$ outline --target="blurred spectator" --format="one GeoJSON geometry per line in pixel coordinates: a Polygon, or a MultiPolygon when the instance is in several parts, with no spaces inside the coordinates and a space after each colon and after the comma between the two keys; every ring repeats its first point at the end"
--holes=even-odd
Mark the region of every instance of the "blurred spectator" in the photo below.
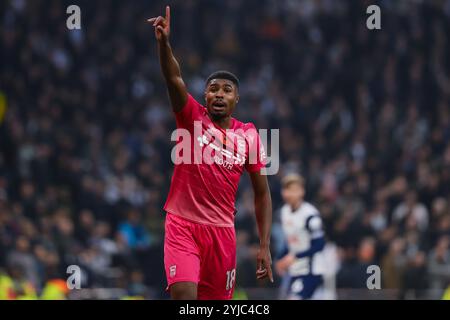
{"type": "Polygon", "coordinates": [[[147,288],[144,284],[144,276],[141,271],[135,270],[130,273],[130,279],[128,287],[128,292],[129,296],[135,297],[139,297],[143,299],[148,297],[150,293],[147,288]]]}
{"type": "Polygon", "coordinates": [[[348,249],[345,253],[346,257],[339,270],[336,277],[337,287],[348,288],[367,288],[367,281],[368,275],[367,270],[370,265],[374,264],[375,254],[375,239],[371,238],[365,238],[359,246],[355,256],[352,249],[348,249]]]}
{"type": "Polygon", "coordinates": [[[8,267],[7,272],[2,272],[0,269],[0,300],[34,300],[38,298],[36,288],[26,277],[24,273],[25,271],[22,265],[19,264],[17,265],[12,264],[8,267]]]}
{"type": "Polygon", "coordinates": [[[393,221],[400,224],[404,223],[409,219],[413,219],[417,225],[419,230],[423,231],[427,229],[429,220],[428,211],[425,206],[421,203],[417,203],[417,195],[415,191],[409,191],[405,197],[405,201],[401,203],[394,209],[393,214],[393,221]]]}
{"type": "Polygon", "coordinates": [[[435,290],[440,293],[445,289],[445,284],[450,283],[450,237],[446,236],[442,236],[439,240],[435,248],[431,251],[428,266],[430,278],[430,288],[435,290]]]}
{"type": "Polygon", "coordinates": [[[426,257],[425,253],[421,251],[417,251],[408,261],[407,268],[404,273],[402,281],[403,285],[400,292],[400,298],[405,299],[423,299],[427,296],[425,290],[428,286],[427,281],[427,274],[426,257]]]}
{"type": "Polygon", "coordinates": [[[26,281],[29,281],[36,288],[39,284],[39,276],[38,265],[36,259],[31,250],[30,244],[28,238],[23,236],[19,236],[15,242],[15,248],[8,253],[7,258],[7,265],[12,269],[18,269],[22,270],[19,276],[23,276],[26,281]]]}
{"type": "Polygon", "coordinates": [[[88,244],[88,242],[93,235],[96,221],[95,222],[95,218],[93,214],[90,210],[83,210],[79,213],[78,218],[78,222],[76,226],[75,232],[77,240],[81,243],[86,247],[88,244]]]}
{"type": "Polygon", "coordinates": [[[61,279],[52,279],[48,281],[47,282],[44,287],[40,298],[43,300],[64,300],[68,297],[67,296],[69,290],[67,286],[66,281],[61,279]]]}
{"type": "Polygon", "coordinates": [[[124,240],[127,246],[132,249],[146,249],[151,243],[151,239],[150,234],[146,230],[140,218],[139,212],[133,209],[129,209],[127,213],[126,220],[121,223],[118,228],[118,231],[120,235],[124,240]]]}
{"type": "Polygon", "coordinates": [[[382,279],[382,289],[397,289],[402,287],[403,274],[406,262],[406,258],[404,255],[404,240],[401,238],[395,238],[390,244],[388,251],[381,261],[382,279]]]}

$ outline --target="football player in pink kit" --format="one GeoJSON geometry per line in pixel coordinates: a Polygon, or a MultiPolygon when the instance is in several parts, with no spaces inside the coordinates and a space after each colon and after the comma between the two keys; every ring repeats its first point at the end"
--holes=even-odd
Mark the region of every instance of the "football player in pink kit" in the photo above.
{"type": "Polygon", "coordinates": [[[235,206],[235,198],[240,177],[245,170],[249,172],[255,196],[255,210],[260,240],[260,246],[257,256],[256,279],[268,278],[273,282],[269,244],[272,219],[272,206],[267,176],[260,172],[265,166],[264,150],[254,125],[250,123],[243,123],[235,119],[231,115],[239,99],[238,91],[239,81],[233,74],[225,71],[216,72],[207,79],[205,90],[205,97],[206,108],[199,103],[188,93],[180,71],[179,65],[172,52],[169,41],[170,27],[170,8],[166,6],[166,17],[159,16],[148,20],[154,27],[161,67],[166,83],[172,108],[175,115],[177,128],[190,134],[188,139],[192,145],[188,150],[189,154],[181,156],[193,161],[179,162],[179,154],[176,161],[169,194],[164,208],[167,213],[165,227],[164,260],[167,283],[172,299],[232,299],[236,275],[236,244],[234,224],[235,206]]]}

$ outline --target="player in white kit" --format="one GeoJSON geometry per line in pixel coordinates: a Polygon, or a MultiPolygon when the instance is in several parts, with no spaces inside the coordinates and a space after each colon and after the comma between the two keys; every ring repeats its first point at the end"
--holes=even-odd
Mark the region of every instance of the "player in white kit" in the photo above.
{"type": "Polygon", "coordinates": [[[317,294],[323,283],[323,276],[325,272],[325,263],[323,252],[325,245],[324,231],[322,225],[322,220],[318,211],[314,206],[304,200],[305,190],[305,183],[302,176],[295,174],[290,174],[282,179],[282,196],[285,203],[281,210],[281,222],[286,244],[284,249],[278,256],[278,260],[276,263],[276,269],[279,274],[285,277],[287,284],[287,299],[312,299],[317,298],[317,294]]]}

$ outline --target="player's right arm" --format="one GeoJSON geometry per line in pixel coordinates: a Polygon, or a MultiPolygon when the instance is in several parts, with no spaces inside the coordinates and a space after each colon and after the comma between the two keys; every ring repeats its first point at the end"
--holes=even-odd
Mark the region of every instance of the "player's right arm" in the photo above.
{"type": "Polygon", "coordinates": [[[311,237],[310,244],[309,248],[303,251],[297,252],[295,255],[290,253],[287,248],[287,243],[278,258],[279,258],[276,264],[276,269],[279,274],[283,274],[295,261],[297,259],[308,257],[311,257],[318,252],[322,251],[325,246],[325,238],[322,226],[322,220],[318,214],[309,217],[306,221],[306,227],[309,232],[311,237]]]}
{"type": "Polygon", "coordinates": [[[158,45],[158,50],[161,68],[167,87],[172,108],[174,112],[178,112],[182,110],[186,103],[188,98],[188,94],[187,89],[181,75],[180,67],[176,59],[173,54],[170,44],[169,38],[170,34],[170,7],[166,6],[166,17],[159,16],[146,20],[155,27],[155,34],[158,45]]]}

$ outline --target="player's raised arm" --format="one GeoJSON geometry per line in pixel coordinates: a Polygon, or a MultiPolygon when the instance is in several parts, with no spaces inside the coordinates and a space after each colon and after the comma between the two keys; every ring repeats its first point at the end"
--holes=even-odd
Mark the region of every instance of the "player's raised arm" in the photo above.
{"type": "Polygon", "coordinates": [[[179,112],[187,102],[188,93],[184,82],[181,76],[180,68],[178,63],[172,52],[169,40],[170,32],[170,7],[166,6],[166,17],[159,16],[146,20],[155,27],[155,35],[157,40],[160,63],[163,75],[165,79],[172,107],[175,112],[179,112]]]}
{"type": "Polygon", "coordinates": [[[257,257],[257,270],[256,275],[257,279],[263,279],[268,277],[271,282],[273,282],[272,266],[272,260],[270,250],[270,237],[272,222],[272,204],[269,186],[266,175],[262,175],[259,171],[250,173],[250,176],[254,192],[255,211],[260,241],[260,246],[257,257]]]}

